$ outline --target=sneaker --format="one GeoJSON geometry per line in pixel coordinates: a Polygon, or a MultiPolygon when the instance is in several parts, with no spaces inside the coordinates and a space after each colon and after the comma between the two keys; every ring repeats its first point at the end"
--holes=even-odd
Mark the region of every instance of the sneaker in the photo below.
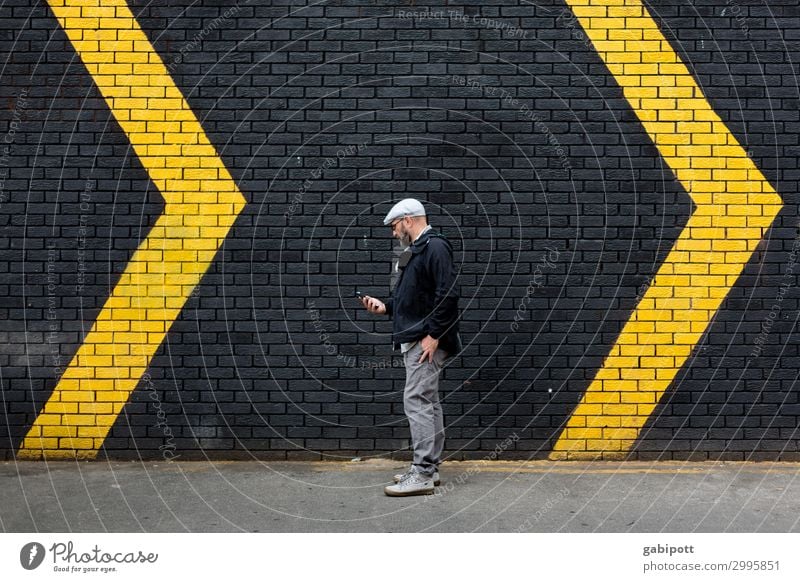
{"type": "Polygon", "coordinates": [[[401,496],[426,495],[434,493],[434,482],[433,477],[412,470],[403,475],[401,479],[397,484],[385,487],[384,491],[387,496],[401,496]]]}
{"type": "MultiPolygon", "coordinates": [[[[414,470],[413,464],[406,473],[393,475],[393,479],[395,483],[399,483],[405,475],[414,470]]],[[[438,471],[435,471],[433,475],[434,486],[439,486],[441,482],[438,471]]]]}

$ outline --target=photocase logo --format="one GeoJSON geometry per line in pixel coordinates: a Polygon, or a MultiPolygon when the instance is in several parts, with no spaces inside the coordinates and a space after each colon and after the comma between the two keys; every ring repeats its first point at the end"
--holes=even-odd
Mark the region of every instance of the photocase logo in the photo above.
{"type": "Polygon", "coordinates": [[[45,549],[42,544],[35,542],[31,542],[24,545],[20,553],[20,562],[23,568],[27,570],[33,570],[40,566],[45,557],[45,549]]]}

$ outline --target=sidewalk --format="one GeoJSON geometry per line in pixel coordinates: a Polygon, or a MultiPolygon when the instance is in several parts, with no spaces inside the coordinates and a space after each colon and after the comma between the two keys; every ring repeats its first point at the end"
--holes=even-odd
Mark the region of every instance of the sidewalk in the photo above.
{"type": "Polygon", "coordinates": [[[362,462],[104,462],[5,462],[0,465],[0,530],[7,532],[241,532],[662,532],[799,532],[800,524],[800,463],[689,462],[447,462],[441,466],[442,483],[435,496],[390,498],[382,493],[394,473],[408,466],[400,461],[371,460],[362,462]]]}

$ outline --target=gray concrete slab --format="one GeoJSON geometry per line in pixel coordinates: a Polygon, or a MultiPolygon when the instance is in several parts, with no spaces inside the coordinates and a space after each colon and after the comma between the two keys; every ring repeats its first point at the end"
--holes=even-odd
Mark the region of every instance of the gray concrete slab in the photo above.
{"type": "Polygon", "coordinates": [[[389,498],[382,493],[392,474],[407,467],[401,461],[371,460],[347,463],[317,462],[198,461],[188,462],[4,462],[0,468],[0,528],[5,532],[471,532],[800,532],[800,463],[679,462],[449,462],[442,465],[442,484],[433,497],[389,498]]]}

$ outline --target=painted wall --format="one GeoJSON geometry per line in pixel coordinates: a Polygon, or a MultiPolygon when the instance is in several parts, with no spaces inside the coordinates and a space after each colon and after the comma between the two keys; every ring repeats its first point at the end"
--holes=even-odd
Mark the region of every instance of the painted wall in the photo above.
{"type": "Polygon", "coordinates": [[[395,250],[382,218],[394,202],[409,195],[426,201],[431,222],[455,243],[462,295],[464,349],[445,369],[441,383],[450,458],[798,459],[798,448],[798,200],[800,13],[796,1],[770,3],[588,0],[410,5],[405,2],[196,2],[181,8],[162,2],[27,0],[7,3],[0,21],[0,100],[0,319],[1,449],[7,458],[327,458],[407,456],[408,432],[402,409],[403,365],[389,343],[390,322],[359,309],[354,289],[385,298],[395,250]]]}

